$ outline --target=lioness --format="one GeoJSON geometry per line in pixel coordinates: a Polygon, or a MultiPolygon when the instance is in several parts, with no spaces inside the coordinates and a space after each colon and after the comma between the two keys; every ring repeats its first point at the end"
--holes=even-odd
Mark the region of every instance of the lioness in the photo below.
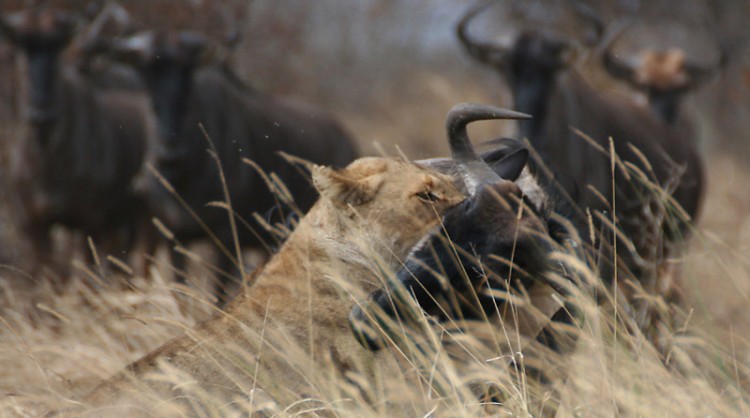
{"type": "Polygon", "coordinates": [[[313,370],[340,372],[367,364],[372,355],[359,346],[349,328],[347,318],[355,297],[361,297],[381,285],[376,278],[376,271],[396,271],[411,248],[436,225],[445,211],[463,201],[463,194],[454,186],[453,179],[414,163],[387,158],[361,158],[340,171],[316,165],[313,169],[313,182],[321,197],[281,248],[260,272],[254,284],[248,287],[220,313],[132,364],[124,371],[97,386],[84,400],[92,416],[120,414],[152,416],[156,414],[225,415],[221,409],[235,401],[248,404],[258,400],[254,389],[261,388],[278,400],[279,393],[287,393],[289,403],[305,395],[316,396],[313,370]]]}

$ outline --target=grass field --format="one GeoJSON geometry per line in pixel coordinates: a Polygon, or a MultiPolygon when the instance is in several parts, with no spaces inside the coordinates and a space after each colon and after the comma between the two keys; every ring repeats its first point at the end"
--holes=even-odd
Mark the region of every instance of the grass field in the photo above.
{"type": "MultiPolygon", "coordinates": [[[[559,416],[747,416],[750,411],[750,344],[750,316],[745,311],[750,301],[750,260],[746,254],[750,241],[750,196],[739,189],[750,180],[750,171],[731,155],[713,154],[709,160],[709,191],[699,227],[684,261],[683,283],[691,308],[680,321],[683,325],[672,337],[674,368],[665,367],[644,337],[621,326],[612,327],[613,313],[596,306],[584,293],[578,296],[587,315],[575,353],[570,358],[544,357],[551,367],[569,367],[568,379],[554,381],[554,392],[508,372],[504,361],[481,359],[466,364],[457,362],[435,347],[432,358],[412,357],[402,367],[422,373],[421,385],[403,386],[403,382],[384,380],[394,388],[376,393],[374,405],[355,397],[341,378],[315,376],[314,381],[322,382],[318,398],[269,407],[283,416],[315,411],[342,416],[380,416],[394,411],[379,406],[391,403],[394,392],[409,400],[409,412],[439,416],[475,416],[485,414],[497,416],[539,416],[556,399],[560,399],[559,416]],[[475,394],[477,382],[492,382],[505,393],[502,406],[480,407],[475,394]],[[423,375],[426,366],[431,367],[428,379],[423,375]]],[[[95,384],[207,316],[213,311],[204,293],[171,283],[169,269],[163,265],[152,268],[153,277],[147,279],[114,274],[103,282],[82,266],[75,268],[63,286],[43,277],[24,277],[6,266],[0,274],[0,416],[37,416],[47,410],[70,407],[95,384]]],[[[208,272],[197,266],[192,270],[196,282],[204,282],[208,272]]],[[[236,414],[244,409],[241,403],[234,406],[236,414]]],[[[229,415],[229,409],[218,414],[229,415]]]]}
{"type": "MultiPolygon", "coordinates": [[[[706,156],[708,184],[702,215],[682,263],[682,285],[689,308],[679,316],[677,330],[666,337],[672,344],[671,367],[666,367],[644,336],[621,325],[630,320],[624,312],[599,307],[585,292],[574,295],[586,314],[575,352],[564,358],[552,354],[513,356],[519,363],[541,360],[552,370],[565,369],[567,375],[544,387],[508,370],[509,357],[484,355],[482,344],[468,335],[447,347],[427,344],[417,356],[415,347],[387,353],[398,360],[403,373],[371,381],[353,375],[346,379],[311,369],[307,378],[315,383],[316,393],[304,398],[283,393],[284,382],[278,382],[275,404],[250,404],[246,398],[212,411],[208,416],[243,416],[260,407],[277,416],[319,415],[347,417],[410,416],[458,417],[493,416],[540,416],[556,409],[560,417],[750,417],[750,231],[750,169],[743,154],[719,151],[722,143],[746,149],[743,135],[726,133],[746,132],[750,83],[739,80],[740,65],[729,69],[720,89],[714,88],[691,103],[702,124],[722,125],[706,141],[714,150],[706,156]],[[499,388],[501,405],[481,405],[477,390],[499,388]],[[477,347],[477,358],[459,361],[449,356],[448,349],[477,347]],[[352,379],[369,395],[367,402],[351,384],[352,379]],[[704,124],[719,113],[724,119],[704,124]]],[[[445,2],[446,11],[425,2],[411,13],[389,15],[365,29],[344,10],[336,15],[345,33],[315,32],[336,27],[325,13],[315,15],[325,26],[298,26],[296,19],[306,13],[295,1],[286,6],[275,0],[257,3],[250,16],[249,33],[235,62],[238,73],[263,91],[296,95],[334,111],[358,138],[365,154],[402,153],[413,159],[447,154],[442,117],[450,106],[461,101],[501,103],[503,86],[497,75],[470,62],[453,39],[452,29],[456,16],[449,8],[463,9],[470,2],[445,2]],[[426,26],[446,29],[433,39],[418,29],[426,26]]],[[[0,198],[0,417],[37,417],[48,411],[73,408],[98,382],[214,313],[207,294],[209,269],[196,265],[191,268],[191,286],[175,285],[164,254],[159,254],[149,277],[133,277],[115,270],[101,279],[94,268],[74,262],[67,274],[46,271],[31,277],[23,272],[29,269],[28,245],[14,228],[8,204],[11,194],[0,198]]],[[[474,131],[493,135],[510,131],[510,124],[487,124],[474,131]]],[[[0,174],[9,161],[8,140],[0,144],[0,174]]],[[[190,380],[173,371],[160,377],[190,386],[190,380]]],[[[0,137],[15,138],[14,127],[2,124],[0,137]]],[[[146,24],[164,20],[162,13],[149,13],[146,24]]],[[[180,416],[165,403],[162,416],[180,416]]],[[[326,7],[338,11],[342,3],[328,1],[326,7]]],[[[378,8],[360,16],[377,19],[378,8]]],[[[299,348],[300,357],[289,361],[304,362],[304,350],[299,348]]],[[[5,120],[17,116],[9,110],[2,115],[5,120]]],[[[7,190],[4,178],[0,178],[0,192],[7,190]]],[[[5,73],[12,74],[16,67],[5,65],[5,73]]],[[[427,334],[428,342],[439,339],[437,334],[427,334]]],[[[225,28],[207,20],[208,28],[225,28]]],[[[204,396],[197,387],[192,389],[197,397],[204,396]]],[[[151,0],[138,5],[153,7],[151,0]]]]}

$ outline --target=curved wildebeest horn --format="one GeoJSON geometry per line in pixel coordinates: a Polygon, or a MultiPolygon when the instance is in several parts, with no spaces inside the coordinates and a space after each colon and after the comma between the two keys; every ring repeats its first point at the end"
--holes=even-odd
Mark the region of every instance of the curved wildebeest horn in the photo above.
{"type": "Polygon", "coordinates": [[[580,0],[573,0],[572,5],[575,12],[585,21],[590,25],[593,30],[593,36],[589,36],[584,43],[590,46],[597,44],[605,32],[605,23],[599,14],[587,4],[580,0]]]}
{"type": "Polygon", "coordinates": [[[81,38],[80,44],[86,56],[92,56],[101,52],[109,46],[110,39],[103,39],[102,34],[106,25],[113,21],[116,26],[116,36],[126,35],[133,32],[134,28],[130,15],[120,4],[114,1],[105,1],[81,38]]]}
{"type": "MultiPolygon", "coordinates": [[[[446,127],[449,144],[453,158],[462,170],[468,193],[473,194],[477,187],[483,183],[494,182],[504,179],[490,168],[476,153],[468,136],[467,129],[468,124],[475,121],[506,119],[528,119],[532,117],[526,114],[492,106],[479,104],[464,103],[454,106],[449,112],[446,119],[446,127]]],[[[521,164],[526,164],[524,159],[521,164]]]]}
{"type": "Polygon", "coordinates": [[[472,38],[468,33],[468,28],[469,22],[483,11],[494,3],[488,1],[484,1],[478,3],[466,12],[457,25],[456,29],[457,37],[468,52],[479,61],[492,64],[499,64],[504,58],[508,51],[508,47],[492,42],[483,42],[472,38]]]}
{"type": "MultiPolygon", "coordinates": [[[[457,25],[456,29],[457,37],[469,53],[479,61],[495,65],[501,64],[504,60],[510,48],[506,45],[496,42],[484,42],[471,37],[468,30],[469,23],[477,16],[491,5],[498,4],[487,1],[483,1],[478,3],[466,12],[457,25]]],[[[572,6],[575,13],[587,23],[593,30],[592,35],[587,36],[583,44],[590,46],[597,44],[604,33],[605,25],[600,15],[588,5],[579,0],[572,0],[572,6]]]]}
{"type": "MultiPolygon", "coordinates": [[[[635,64],[619,58],[612,51],[612,47],[632,23],[631,19],[615,24],[613,28],[602,43],[601,49],[602,53],[603,64],[607,72],[612,76],[628,83],[632,86],[639,89],[645,89],[652,86],[642,85],[637,78],[637,69],[635,64]]],[[[726,67],[729,56],[726,46],[718,40],[717,45],[720,53],[718,61],[712,65],[703,65],[687,60],[682,63],[681,67],[688,79],[681,85],[681,89],[688,90],[696,88],[719,73],[726,67]]]]}
{"type": "Polygon", "coordinates": [[[613,25],[604,38],[599,49],[602,51],[602,57],[604,68],[611,76],[629,83],[635,86],[635,70],[633,66],[615,56],[612,52],[612,47],[633,22],[632,19],[618,21],[613,25]]]}
{"type": "Polygon", "coordinates": [[[689,77],[688,88],[695,88],[708,81],[724,70],[728,64],[729,58],[729,54],[725,45],[719,44],[720,52],[719,60],[713,65],[705,65],[703,66],[687,60],[684,64],[684,68],[689,77]]]}
{"type": "Polygon", "coordinates": [[[242,28],[226,2],[221,6],[220,14],[226,25],[227,29],[223,40],[226,47],[231,51],[242,39],[242,28]]]}

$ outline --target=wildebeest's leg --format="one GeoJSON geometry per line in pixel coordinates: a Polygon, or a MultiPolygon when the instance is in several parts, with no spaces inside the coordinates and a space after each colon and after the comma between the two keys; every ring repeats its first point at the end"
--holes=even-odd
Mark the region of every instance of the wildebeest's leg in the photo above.
{"type": "MultiPolygon", "coordinates": [[[[600,260],[599,267],[600,274],[607,288],[617,296],[619,305],[635,320],[626,324],[636,324],[638,331],[630,328],[630,332],[642,332],[658,351],[666,363],[670,348],[670,338],[674,331],[674,305],[679,306],[679,292],[672,276],[673,271],[669,261],[670,247],[664,247],[658,236],[660,230],[652,231],[648,234],[642,232],[642,235],[654,235],[648,239],[638,237],[642,242],[633,243],[637,251],[628,249],[627,245],[618,245],[615,253],[613,246],[613,232],[605,226],[601,234],[602,238],[599,253],[600,260]],[[641,294],[650,296],[644,298],[641,294]]],[[[637,227],[633,225],[625,225],[630,231],[635,231],[637,227]]],[[[628,233],[618,233],[618,238],[624,234],[636,235],[632,232],[628,233]]],[[[624,242],[618,239],[618,243],[624,242]]]]}

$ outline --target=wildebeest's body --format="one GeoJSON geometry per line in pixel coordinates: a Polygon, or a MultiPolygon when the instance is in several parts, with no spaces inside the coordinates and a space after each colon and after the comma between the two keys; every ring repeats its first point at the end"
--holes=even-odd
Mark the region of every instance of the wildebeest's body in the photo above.
{"type": "MultiPolygon", "coordinates": [[[[151,73],[142,71],[146,84],[151,89],[152,103],[160,122],[160,141],[152,158],[156,171],[168,181],[174,191],[204,224],[205,229],[155,176],[150,179],[147,189],[153,211],[182,244],[206,238],[209,230],[227,251],[220,255],[220,267],[231,274],[233,270],[228,254],[235,254],[232,225],[225,209],[209,206],[208,202],[226,202],[221,176],[225,178],[232,209],[239,217],[236,228],[239,246],[271,251],[281,239],[269,233],[265,226],[254,219],[255,212],[271,225],[286,221],[290,215],[306,212],[316,200],[317,194],[303,168],[290,163],[280,155],[280,151],[318,163],[342,167],[357,157],[357,151],[352,141],[335,121],[319,110],[295,104],[289,104],[256,91],[242,83],[224,65],[201,66],[185,75],[184,85],[172,99],[172,103],[165,103],[160,91],[171,80],[161,79],[150,81],[151,73]],[[293,205],[284,202],[256,169],[242,159],[253,160],[268,175],[274,173],[295,200],[293,205]],[[221,167],[208,151],[214,147],[221,167]]],[[[181,269],[180,255],[174,260],[181,269]]]]}
{"type": "MultiPolygon", "coordinates": [[[[588,208],[592,211],[599,231],[608,242],[615,234],[607,224],[611,222],[617,225],[617,236],[622,239],[618,249],[621,269],[630,270],[631,276],[653,290],[655,275],[671,245],[683,240],[689,229],[689,222],[683,217],[675,216],[674,203],[680,205],[691,219],[697,217],[703,194],[703,173],[701,161],[696,148],[649,111],[623,97],[598,91],[574,69],[569,68],[572,43],[567,39],[532,30],[521,33],[509,47],[480,42],[470,37],[467,31],[467,23],[482,10],[484,6],[470,10],[459,23],[458,36],[468,51],[478,60],[495,68],[506,81],[512,93],[515,109],[532,115],[533,119],[520,122],[520,134],[529,141],[552,171],[573,181],[560,183],[578,209],[578,220],[586,220],[588,208]],[[630,165],[613,167],[610,151],[610,138],[618,159],[630,165]],[[644,179],[632,176],[634,168],[646,174],[644,179]],[[575,130],[579,131],[593,140],[587,142],[575,130]],[[668,194],[661,194],[653,185],[663,188],[668,194]],[[600,220],[595,212],[600,212],[608,221],[600,220]]],[[[604,271],[605,280],[611,279],[614,273],[604,271]]],[[[601,32],[600,21],[593,24],[601,32]]],[[[590,21],[592,13],[585,13],[590,21]]]]}
{"type": "Polygon", "coordinates": [[[139,199],[133,194],[132,180],[140,169],[148,140],[147,119],[148,109],[145,97],[125,92],[101,91],[91,86],[88,81],[73,69],[59,79],[59,114],[53,123],[27,124],[25,137],[19,143],[18,152],[23,156],[12,160],[18,164],[14,172],[22,199],[26,204],[29,216],[41,223],[60,223],[90,231],[105,228],[107,223],[122,224],[136,208],[132,204],[139,199]]]}
{"type": "MultiPolygon", "coordinates": [[[[321,112],[313,109],[297,109],[245,86],[223,67],[217,65],[197,69],[193,75],[184,102],[184,116],[180,117],[174,134],[163,134],[155,156],[155,169],[170,182],[178,194],[225,244],[231,244],[231,232],[226,210],[206,206],[207,202],[225,200],[217,164],[208,152],[211,146],[199,125],[203,126],[216,149],[227,184],[233,210],[252,224],[272,246],[276,243],[250,217],[254,211],[262,216],[273,213],[270,221],[283,219],[278,215],[292,213],[293,208],[284,206],[276,207],[280,201],[255,169],[241,160],[248,158],[255,162],[269,174],[273,172],[284,182],[294,197],[298,207],[304,212],[314,203],[317,193],[299,167],[292,165],[279,155],[280,151],[328,165],[343,166],[357,156],[354,147],[341,128],[321,112]]],[[[154,179],[149,190],[156,212],[181,241],[206,237],[206,233],[170,193],[154,179]]],[[[245,227],[239,226],[242,244],[258,246],[259,242],[245,227]]]]}
{"type": "MultiPolygon", "coordinates": [[[[703,175],[701,161],[694,147],[679,137],[667,126],[646,110],[635,105],[623,97],[603,94],[597,91],[574,71],[559,74],[555,86],[549,93],[546,116],[535,123],[540,125],[539,135],[528,137],[532,144],[546,159],[553,170],[565,174],[575,180],[578,188],[569,192],[578,194],[576,201],[580,206],[603,210],[612,210],[612,167],[608,140],[612,139],[614,151],[621,160],[633,163],[642,170],[653,169],[652,181],[663,187],[678,181],[673,197],[691,217],[697,216],[703,190],[703,175]],[[592,139],[600,148],[592,145],[571,129],[576,129],[592,139]],[[608,200],[604,203],[588,185],[608,200]],[[639,152],[648,159],[649,167],[642,161],[639,152]]],[[[643,187],[624,176],[622,168],[616,168],[614,181],[617,193],[614,197],[620,220],[626,222],[636,216],[643,202],[639,194],[643,187]]],[[[637,234],[627,234],[632,237],[637,234]]]]}
{"type": "MultiPolygon", "coordinates": [[[[246,85],[223,63],[210,56],[208,40],[200,34],[187,31],[152,31],[138,33],[126,38],[98,39],[90,48],[96,54],[104,54],[135,67],[149,93],[152,109],[158,120],[159,140],[149,160],[158,174],[150,178],[146,187],[152,209],[181,246],[209,236],[220,248],[219,268],[231,274],[236,269],[239,247],[273,250],[281,238],[267,231],[267,225],[287,221],[290,214],[304,212],[314,204],[316,195],[301,167],[293,165],[279,155],[280,151],[316,163],[342,167],[357,157],[355,143],[330,115],[313,108],[289,104],[256,91],[246,85]],[[269,177],[275,184],[282,183],[291,196],[286,199],[279,196],[278,187],[267,185],[269,177]],[[228,197],[235,218],[231,220],[226,205],[228,197]],[[250,160],[266,174],[261,174],[243,159],[250,160]],[[258,223],[253,214],[266,219],[258,223]]],[[[183,269],[184,258],[176,251],[174,262],[179,271],[183,269]]],[[[227,291],[226,286],[220,286],[219,292],[227,291]]]]}
{"type": "MultiPolygon", "coordinates": [[[[2,21],[2,29],[16,47],[22,50],[27,58],[29,94],[26,102],[24,130],[15,147],[11,177],[23,209],[22,227],[32,239],[40,256],[49,251],[49,230],[55,223],[81,231],[109,251],[121,252],[128,249],[145,213],[145,202],[135,191],[134,180],[141,167],[152,133],[147,98],[143,93],[98,87],[109,85],[110,75],[106,73],[82,74],[76,66],[59,64],[60,54],[72,37],[69,16],[49,9],[18,14],[2,21]],[[128,239],[115,248],[115,236],[122,235],[128,239]]],[[[137,85],[135,74],[121,73],[116,84],[129,83],[137,85]]]]}

